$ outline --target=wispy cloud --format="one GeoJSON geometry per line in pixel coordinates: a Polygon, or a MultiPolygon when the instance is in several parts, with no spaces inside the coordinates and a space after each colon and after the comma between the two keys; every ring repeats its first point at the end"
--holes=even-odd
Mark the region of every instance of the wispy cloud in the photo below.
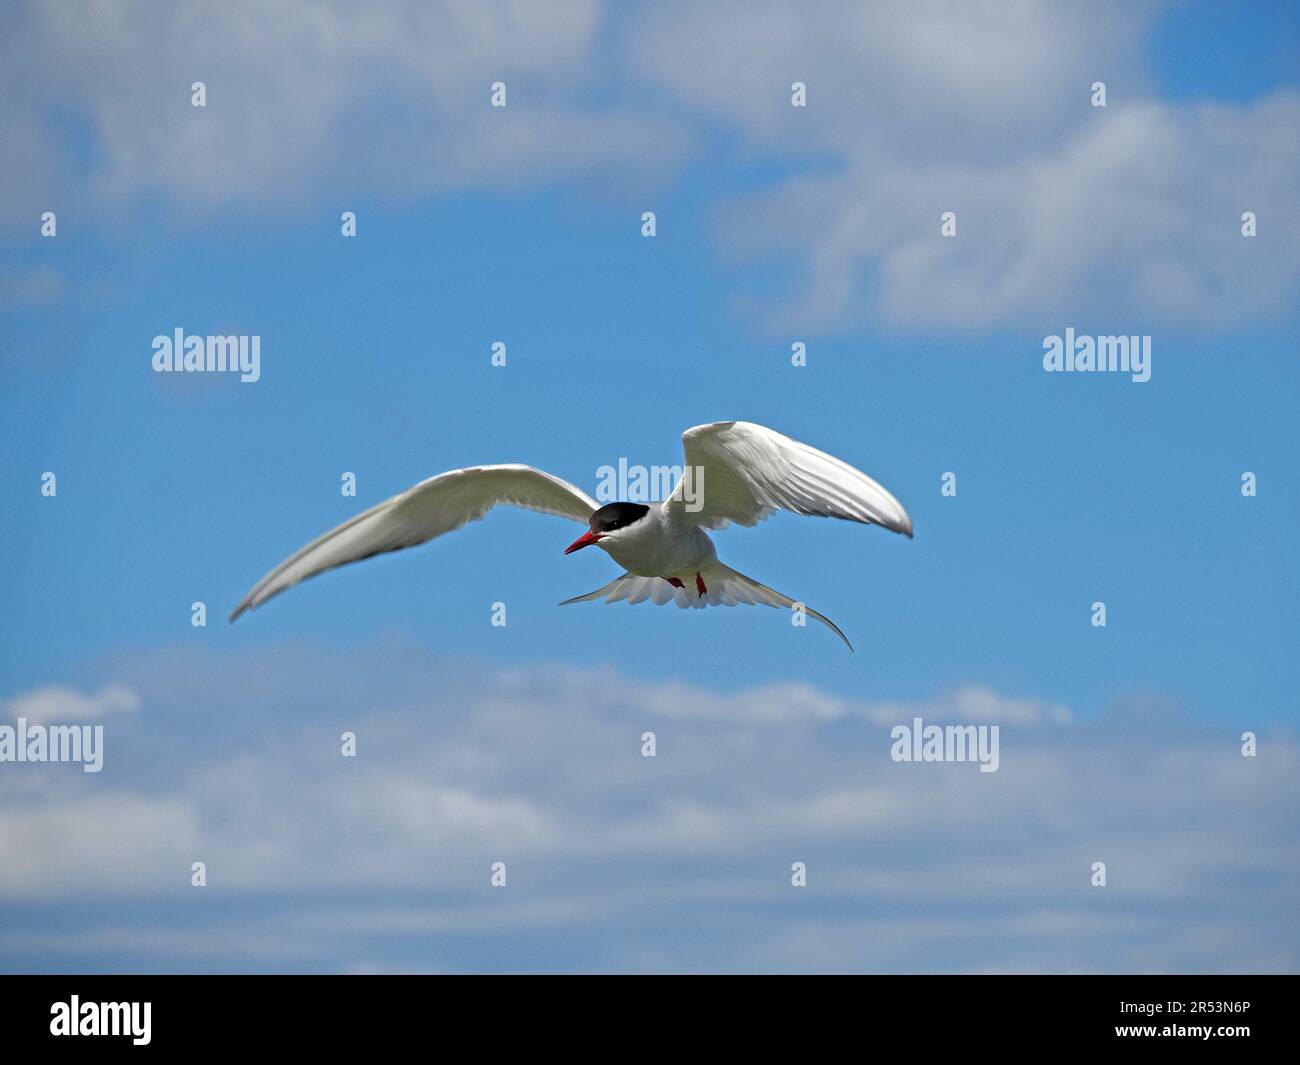
{"type": "Polygon", "coordinates": [[[1282,90],[1248,106],[1171,103],[1154,96],[1145,76],[1144,46],[1162,5],[1101,3],[1082,7],[1035,4],[745,4],[656,8],[635,49],[642,71],[666,86],[681,104],[733,126],[755,153],[803,167],[730,205],[719,228],[723,248],[737,264],[761,255],[792,263],[775,292],[745,293],[739,306],[781,330],[839,330],[879,321],[901,331],[978,331],[1009,327],[1045,328],[1065,314],[1169,326],[1219,326],[1286,309],[1300,286],[1300,251],[1289,236],[1300,216],[1300,157],[1291,132],[1300,120],[1300,94],[1282,90]],[[1269,233],[1245,240],[1239,229],[1243,211],[1270,217],[1269,233]],[[798,79],[809,88],[806,108],[790,107],[789,86],[798,79]],[[940,238],[940,216],[948,210],[958,216],[956,237],[940,238]],[[1092,107],[1091,86],[1098,81],[1107,87],[1107,107],[1092,107]]]}
{"type": "Polygon", "coordinates": [[[775,327],[845,328],[875,319],[897,330],[979,330],[1012,326],[1050,332],[1062,321],[1107,321],[1117,331],[1169,327],[1219,327],[1288,309],[1300,286],[1300,251],[1288,236],[1300,214],[1300,158],[1286,132],[1300,124],[1300,94],[1282,92],[1254,105],[1225,107],[1116,103],[1085,123],[1076,118],[1032,153],[994,161],[899,161],[889,166],[849,155],[833,173],[799,176],[732,206],[721,232],[732,257],[791,254],[805,267],[797,292],[788,290],[770,320],[775,327]],[[1242,214],[1248,211],[1270,223],[1253,238],[1242,237],[1242,214]],[[956,214],[956,237],[940,237],[940,215],[947,210],[956,214]]]}
{"type": "Polygon", "coordinates": [[[51,722],[68,723],[79,723],[97,720],[111,714],[133,713],[140,708],[140,699],[134,691],[121,685],[107,684],[95,693],[85,693],[65,685],[50,685],[26,691],[3,701],[0,713],[6,717],[24,717],[32,725],[51,722]]]}
{"type": "Polygon", "coordinates": [[[1,44],[6,170],[0,201],[14,230],[34,234],[37,213],[64,202],[112,216],[141,208],[201,227],[238,212],[288,215],[442,196],[555,186],[627,191],[717,166],[721,142],[730,166],[775,166],[776,176],[748,183],[748,194],[720,193],[714,206],[720,250],[741,270],[775,256],[790,261],[773,292],[737,283],[737,310],[774,330],[834,331],[874,321],[906,331],[984,331],[1031,323],[1034,332],[1103,313],[1115,330],[1224,325],[1286,310],[1300,286],[1300,250],[1292,236],[1300,210],[1300,158],[1294,146],[1300,95],[1281,90],[1247,106],[1160,101],[1143,76],[1145,43],[1162,5],[1114,3],[1072,8],[1034,4],[661,4],[643,8],[586,1],[560,5],[423,3],[286,5],[250,13],[237,4],[26,5],[1,44]],[[808,107],[789,106],[794,81],[808,84],[808,107]],[[938,235],[943,211],[957,213],[957,237],[938,235]],[[190,107],[189,85],[206,83],[208,106],[190,107]],[[489,106],[490,85],[507,83],[507,107],[489,106]],[[1090,85],[1107,83],[1108,107],[1091,107],[1090,85]],[[1239,234],[1245,210],[1259,218],[1256,238],[1239,234]]]}
{"type": "MultiPolygon", "coordinates": [[[[197,968],[377,967],[530,968],[519,942],[553,944],[558,966],[636,969],[1003,969],[1030,970],[1292,968],[1298,963],[1294,924],[1284,917],[1297,867],[1295,831],[1300,748],[1290,735],[1268,736],[1258,759],[1242,758],[1235,735],[1177,724],[1148,733],[1073,722],[1053,702],[973,687],[896,706],[848,703],[811,686],[777,684],[735,694],[569,666],[481,673],[404,652],[400,670],[371,653],[328,657],[284,650],[269,663],[183,654],[119,665],[121,676],[161,710],[152,726],[140,714],[110,736],[102,785],[34,766],[0,776],[1,907],[11,916],[33,916],[36,900],[58,899],[73,938],[113,936],[114,958],[197,968]],[[1002,768],[988,776],[961,764],[902,765],[889,760],[888,723],[895,713],[1002,723],[1002,768]],[[132,941],[136,904],[149,898],[171,907],[205,899],[205,920],[238,934],[196,946],[191,922],[172,928],[189,946],[172,949],[166,930],[132,941]],[[220,720],[225,741],[206,749],[182,720],[220,720]],[[161,747],[175,752],[165,774],[142,771],[161,747]],[[209,888],[188,887],[189,864],[207,862],[209,888]],[[189,677],[187,705],[169,708],[175,676],[189,677]],[[489,887],[489,864],[507,862],[508,887],[489,887]],[[1089,886],[1091,862],[1107,862],[1109,887],[1089,886]],[[809,887],[790,886],[791,862],[808,863],[809,887]],[[343,729],[357,733],[357,758],[339,756],[343,729]],[[692,945],[693,926],[713,928],[710,951],[692,945]],[[247,951],[238,938],[265,923],[266,939],[247,951]],[[641,757],[642,732],[656,733],[657,757],[641,757]],[[355,679],[384,675],[384,688],[365,694],[355,679]],[[981,936],[971,939],[964,923],[979,917],[981,936]],[[597,945],[614,928],[619,948],[597,945]]],[[[49,931],[12,919],[0,945],[8,957],[78,957],[73,943],[51,946],[49,931]]]]}
{"type": "Polygon", "coordinates": [[[8,177],[0,188],[11,223],[30,227],[36,211],[53,208],[60,200],[111,211],[141,204],[199,225],[231,210],[295,214],[344,197],[348,208],[377,197],[400,201],[469,188],[501,190],[615,169],[637,180],[676,158],[683,146],[677,129],[627,106],[612,114],[575,101],[596,77],[603,8],[592,0],[546,6],[520,2],[471,5],[442,2],[399,2],[363,7],[343,2],[297,5],[114,3],[72,9],[26,4],[6,28],[0,81],[11,117],[3,128],[8,177]],[[507,107],[490,107],[491,85],[506,82],[507,107]],[[191,85],[206,85],[206,107],[191,106],[191,85]]]}

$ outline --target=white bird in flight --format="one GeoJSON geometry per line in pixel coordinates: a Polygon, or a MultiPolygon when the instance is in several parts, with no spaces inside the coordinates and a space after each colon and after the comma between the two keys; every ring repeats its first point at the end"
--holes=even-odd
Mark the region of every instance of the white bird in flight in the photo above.
{"type": "Polygon", "coordinates": [[[565,555],[594,544],[602,549],[627,571],[594,592],[563,601],[560,605],[589,601],[675,603],[679,608],[745,604],[801,609],[833,630],[853,650],[845,634],[825,616],[721,563],[706,530],[718,530],[733,522],[750,528],[776,510],[874,524],[912,537],[912,522],[900,502],[876,481],[838,459],[763,426],[739,420],[695,426],[683,433],[684,475],[670,496],[656,506],[620,501],[601,506],[578,487],[531,466],[516,464],[469,467],[433,476],[345,522],[306,545],[262,578],[232,612],[231,621],[307,578],[342,565],[426,542],[480,518],[500,503],[565,517],[587,525],[588,530],[565,550],[565,555]]]}

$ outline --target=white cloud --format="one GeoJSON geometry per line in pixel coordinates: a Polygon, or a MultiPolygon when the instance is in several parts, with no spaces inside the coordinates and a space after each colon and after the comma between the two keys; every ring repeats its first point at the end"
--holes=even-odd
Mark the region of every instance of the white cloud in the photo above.
{"type": "Polygon", "coordinates": [[[954,3],[943,0],[900,0],[848,6],[835,0],[817,2],[727,0],[707,5],[684,2],[649,6],[629,49],[640,75],[672,93],[681,105],[735,125],[757,144],[788,149],[819,149],[836,156],[848,155],[887,166],[901,159],[995,161],[1054,134],[1062,117],[1087,102],[1090,83],[1102,77],[1117,91],[1142,91],[1142,39],[1158,6],[1150,3],[1097,3],[1086,6],[1047,5],[1031,0],[954,3]],[[791,107],[791,84],[797,80],[807,84],[808,107],[791,107]]]}
{"type": "Polygon", "coordinates": [[[1065,706],[1040,700],[1005,696],[985,686],[966,685],[939,699],[912,703],[881,703],[866,707],[863,712],[869,720],[884,727],[909,722],[916,716],[935,723],[1012,724],[1016,725],[1067,724],[1072,720],[1072,714],[1065,706]]]}
{"type": "MultiPolygon", "coordinates": [[[[711,691],[669,679],[650,684],[633,684],[620,691],[619,700],[630,712],[647,716],[742,725],[780,725],[827,723],[858,719],[884,726],[909,722],[915,715],[941,722],[991,724],[1067,724],[1073,718],[1068,707],[1040,699],[1006,696],[982,685],[964,685],[935,699],[894,703],[848,699],[805,681],[773,682],[732,692],[711,691]]],[[[504,670],[497,681],[502,691],[531,698],[556,698],[559,702],[585,698],[594,685],[611,690],[622,688],[626,681],[612,671],[590,673],[565,667],[534,667],[526,671],[504,670]]]]}
{"type": "Polygon", "coordinates": [[[32,725],[54,722],[61,723],[77,723],[93,721],[115,713],[133,713],[140,708],[140,697],[132,690],[121,685],[111,684],[102,687],[98,693],[83,693],[71,687],[62,685],[51,685],[23,692],[3,702],[3,715],[14,717],[24,717],[32,725]]]}
{"type": "MultiPolygon", "coordinates": [[[[348,959],[385,968],[511,968],[509,950],[488,962],[482,952],[503,932],[546,938],[557,968],[1061,969],[1281,967],[1300,965],[1293,925],[1279,936],[1297,860],[1290,841],[1300,749],[1288,734],[1273,734],[1258,759],[1241,758],[1233,729],[1201,733],[1167,718],[1160,729],[1071,724],[1060,705],[977,686],[897,704],[849,700],[807,685],[774,684],[738,694],[561,665],[487,674],[401,652],[317,656],[283,649],[235,668],[228,656],[169,655],[120,671],[157,711],[119,727],[105,772],[90,781],[40,765],[0,773],[0,899],[14,913],[35,899],[65,901],[81,933],[113,957],[180,957],[168,943],[199,943],[182,964],[344,967],[348,959]],[[989,775],[969,765],[904,765],[889,760],[889,724],[912,716],[1002,724],[1001,769],[989,775]],[[134,902],[187,890],[190,863],[202,859],[228,938],[180,919],[133,944],[127,931],[134,902]],[[1092,860],[1107,861],[1113,886],[1102,896],[1087,884],[1092,860]],[[792,896],[791,861],[809,862],[810,894],[792,896]],[[712,931],[663,939],[653,928],[686,920],[712,931]],[[510,886],[497,895],[487,884],[491,861],[507,862],[510,886]],[[357,732],[358,758],[339,757],[341,728],[357,732]],[[658,757],[640,757],[642,730],[657,732],[658,757]],[[261,900],[246,913],[219,899],[261,900]],[[393,952],[393,934],[424,947],[393,952]],[[1021,920],[1040,929],[1036,936],[1008,932],[1021,920]],[[891,912],[886,934],[873,914],[891,912]],[[221,720],[220,734],[195,725],[221,720]]],[[[31,929],[0,936],[0,951],[69,952],[31,929]]]]}
{"type": "Polygon", "coordinates": [[[1096,321],[1098,333],[1148,332],[1160,327],[1219,327],[1292,308],[1300,281],[1300,155],[1295,146],[1300,96],[1285,90],[1243,106],[1161,102],[1144,75],[1147,41],[1163,4],[919,3],[751,3],[612,5],[590,0],[543,6],[520,2],[479,5],[444,2],[365,5],[337,2],[249,9],[238,3],[28,5],[0,46],[0,89],[8,102],[0,136],[10,166],[0,178],[0,207],[18,231],[34,235],[36,214],[57,204],[107,217],[143,210],[205,225],[244,212],[317,213],[373,199],[403,202],[465,190],[497,192],[561,183],[627,192],[677,173],[688,183],[717,164],[776,168],[747,198],[722,193],[714,204],[722,250],[739,266],[773,255],[790,262],[772,293],[738,285],[737,310],[775,330],[836,330],[873,322],[923,332],[1027,328],[1035,335],[1096,321]],[[488,107],[488,87],[499,78],[509,85],[509,107],[488,107]],[[189,85],[199,79],[208,85],[208,108],[189,106],[189,85]],[[1257,238],[1240,236],[1240,215],[1250,209],[1260,218],[1257,238]],[[793,81],[808,84],[808,107],[789,106],[793,81]],[[939,217],[957,212],[958,236],[940,238],[939,217]],[[1108,107],[1090,106],[1091,84],[1107,83],[1108,107]]]}
{"type": "MultiPolygon", "coordinates": [[[[123,791],[65,799],[53,788],[38,797],[29,793],[20,797],[18,787],[11,779],[3,790],[6,800],[0,814],[0,845],[7,858],[0,866],[0,898],[94,895],[98,891],[152,893],[166,888],[168,880],[187,884],[192,853],[186,845],[196,837],[196,811],[184,796],[145,796],[123,791]]],[[[41,771],[49,773],[52,767],[42,766],[41,771]]]]}
{"type": "Polygon", "coordinates": [[[1088,320],[1105,332],[1148,332],[1158,326],[1219,327],[1293,307],[1300,280],[1300,249],[1292,237],[1300,212],[1299,94],[1283,90],[1250,105],[1171,104],[1153,98],[1144,76],[1144,49],[1161,4],[922,3],[656,5],[639,33],[633,53],[643,78],[667,88],[683,107],[737,131],[756,158],[780,160],[787,175],[723,210],[722,246],[735,263],[766,255],[789,262],[774,293],[750,292],[736,302],[745,315],[782,332],[854,328],[872,320],[900,330],[931,332],[1024,327],[1040,335],[1088,320]],[[1270,223],[1252,240],[1240,235],[1240,215],[1249,209],[1270,223]],[[940,216],[947,210],[957,214],[957,237],[940,237],[940,216]],[[807,83],[808,107],[790,107],[790,84],[807,83]],[[1091,107],[1091,85],[1106,83],[1108,107],[1091,107]]]}
{"type": "Polygon", "coordinates": [[[365,5],[326,0],[311,5],[98,3],[79,6],[28,4],[0,44],[0,86],[12,114],[0,128],[10,172],[2,190],[12,225],[31,228],[36,211],[62,203],[101,214],[135,204],[204,221],[231,207],[297,213],[333,199],[353,208],[374,195],[401,200],[460,189],[511,188],[614,168],[639,181],[675,158],[684,146],[675,129],[630,107],[613,114],[574,102],[596,72],[602,12],[595,0],[543,6],[517,0],[481,6],[448,0],[365,5]],[[490,108],[490,86],[499,79],[508,85],[508,107],[490,108]],[[190,86],[199,80],[206,85],[207,106],[191,107],[190,86]]]}
{"type": "Polygon", "coordinates": [[[845,327],[873,317],[898,329],[945,330],[1016,326],[1041,334],[1096,322],[1101,333],[1146,333],[1160,327],[1225,326],[1292,306],[1300,279],[1300,247],[1288,236],[1300,214],[1300,159],[1290,134],[1300,125],[1300,93],[1280,93],[1247,107],[1116,104],[1071,126],[1062,143],[1027,156],[979,165],[902,163],[883,171],[873,162],[849,158],[835,175],[799,177],[732,207],[722,234],[733,255],[790,253],[806,264],[801,283],[769,321],[782,327],[845,327]],[[1250,209],[1261,219],[1258,237],[1241,236],[1241,214],[1250,209]],[[940,214],[949,209],[957,214],[957,237],[940,237],[940,214]]]}

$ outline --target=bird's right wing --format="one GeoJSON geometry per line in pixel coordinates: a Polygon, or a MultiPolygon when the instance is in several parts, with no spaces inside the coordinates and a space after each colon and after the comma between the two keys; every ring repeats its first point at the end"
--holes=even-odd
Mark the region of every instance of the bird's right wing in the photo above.
{"type": "Polygon", "coordinates": [[[528,465],[512,464],[465,468],[436,475],[346,521],[300,549],[259,581],[231,614],[230,621],[299,582],[331,568],[426,542],[480,518],[498,504],[513,505],[586,523],[599,505],[576,486],[528,465]]]}

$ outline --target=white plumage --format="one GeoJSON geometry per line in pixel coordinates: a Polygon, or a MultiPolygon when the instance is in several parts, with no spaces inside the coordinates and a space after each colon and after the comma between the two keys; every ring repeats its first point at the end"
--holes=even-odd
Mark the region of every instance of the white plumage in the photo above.
{"type": "MultiPolygon", "coordinates": [[[[306,545],[259,581],[231,614],[231,620],[313,575],[344,564],[423,543],[480,518],[501,503],[565,517],[588,525],[588,531],[568,551],[596,544],[628,571],[597,591],[565,601],[648,602],[686,606],[760,604],[793,609],[801,604],[719,562],[708,531],[734,523],[751,527],[776,510],[875,524],[912,537],[912,523],[903,506],[878,482],[840,460],[765,427],[741,421],[696,426],[683,433],[685,477],[661,505],[613,504],[603,507],[576,486],[528,465],[475,466],[434,476],[360,514],[306,545]]],[[[805,612],[850,642],[832,621],[805,606],[805,612]]]]}
{"type": "Polygon", "coordinates": [[[528,465],[510,464],[467,468],[436,475],[386,500],[329,531],[296,552],[260,580],[232,612],[230,621],[309,577],[329,569],[379,554],[421,544],[481,518],[497,504],[507,504],[565,517],[585,524],[599,505],[576,486],[528,465]]]}

